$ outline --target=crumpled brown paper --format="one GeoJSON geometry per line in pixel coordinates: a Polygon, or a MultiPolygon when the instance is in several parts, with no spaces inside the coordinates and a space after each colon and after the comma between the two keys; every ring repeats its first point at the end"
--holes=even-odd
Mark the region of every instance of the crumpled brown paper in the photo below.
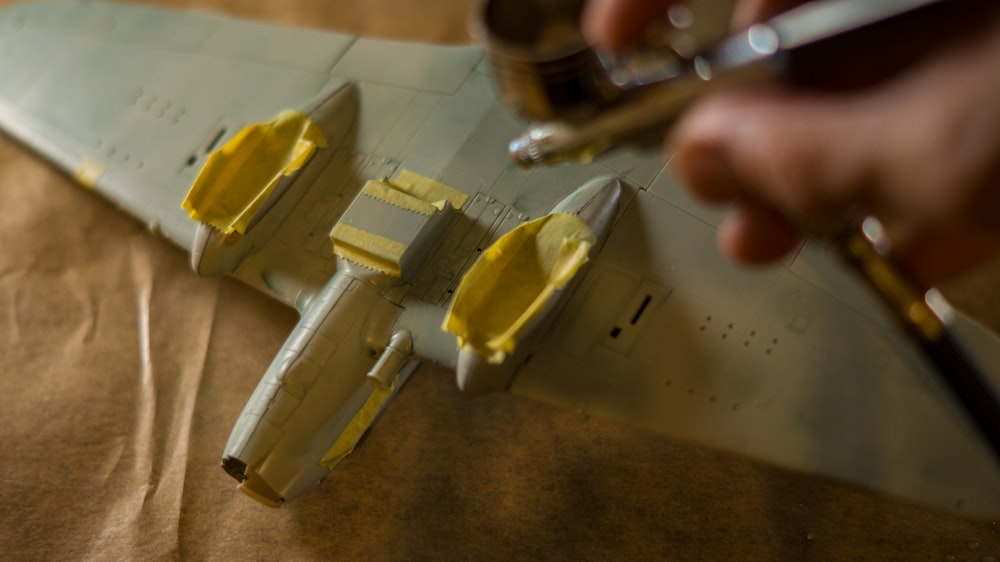
{"type": "MultiPolygon", "coordinates": [[[[850,560],[871,558],[943,560],[1000,556],[996,526],[926,509],[821,479],[779,471],[754,462],[503,395],[469,399],[458,394],[448,372],[422,367],[351,457],[314,490],[277,511],[245,498],[217,465],[227,435],[255,384],[295,322],[295,313],[234,281],[199,277],[188,269],[186,255],[8,141],[1,141],[0,154],[0,560],[63,559],[512,559],[850,560]]],[[[247,0],[167,2],[161,4],[192,5],[294,24],[412,39],[462,41],[473,1],[409,2],[402,0],[258,3],[247,0]]],[[[997,326],[997,275],[973,285],[978,313],[997,326]]]]}

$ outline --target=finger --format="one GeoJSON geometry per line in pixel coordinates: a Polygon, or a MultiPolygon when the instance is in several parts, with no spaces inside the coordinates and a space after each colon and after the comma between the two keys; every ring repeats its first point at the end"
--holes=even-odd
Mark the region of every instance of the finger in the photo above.
{"type": "MultiPolygon", "coordinates": [[[[704,145],[694,142],[687,145],[673,161],[681,176],[687,179],[688,185],[693,195],[702,202],[712,205],[723,205],[737,200],[745,189],[742,180],[733,169],[725,150],[708,143],[704,145]]],[[[668,140],[666,152],[672,152],[671,143],[668,140]]]]}
{"type": "Polygon", "coordinates": [[[582,19],[582,29],[587,40],[594,44],[616,51],[620,51],[636,45],[642,38],[648,25],[653,21],[661,21],[666,19],[666,9],[678,0],[588,0],[582,19]]]}
{"type": "Polygon", "coordinates": [[[802,236],[801,232],[783,216],[769,206],[753,202],[744,202],[733,210],[720,224],[717,241],[721,252],[734,261],[747,265],[760,265],[772,262],[788,254],[801,242],[802,236]]]}

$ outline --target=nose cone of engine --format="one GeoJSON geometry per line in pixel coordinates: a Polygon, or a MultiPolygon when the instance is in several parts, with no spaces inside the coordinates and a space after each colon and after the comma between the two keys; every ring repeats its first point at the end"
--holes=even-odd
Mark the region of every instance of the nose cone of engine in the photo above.
{"type": "Polygon", "coordinates": [[[551,211],[575,215],[586,223],[600,243],[604,241],[609,233],[615,217],[621,196],[621,183],[615,176],[597,176],[586,182],[561,200],[551,211]]]}

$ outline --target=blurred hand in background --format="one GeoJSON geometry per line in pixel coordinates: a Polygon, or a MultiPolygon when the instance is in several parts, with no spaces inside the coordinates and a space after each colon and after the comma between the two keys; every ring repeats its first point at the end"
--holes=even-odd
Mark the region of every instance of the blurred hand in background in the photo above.
{"type": "MultiPolygon", "coordinates": [[[[720,227],[717,241],[722,252],[739,263],[754,264],[770,263],[792,251],[800,241],[802,224],[818,232],[829,232],[862,215],[874,214],[887,226],[901,262],[922,281],[930,283],[974,265],[1000,251],[1000,20],[984,24],[892,77],[865,88],[841,92],[808,92],[773,86],[731,91],[706,97],[689,110],[668,136],[667,143],[679,172],[695,195],[711,204],[732,204],[732,209],[720,227]]],[[[591,43],[620,52],[634,46],[651,20],[664,19],[672,0],[590,0],[584,16],[584,31],[591,43]]],[[[785,0],[738,0],[733,13],[733,26],[744,27],[802,2],[785,0]]]]}

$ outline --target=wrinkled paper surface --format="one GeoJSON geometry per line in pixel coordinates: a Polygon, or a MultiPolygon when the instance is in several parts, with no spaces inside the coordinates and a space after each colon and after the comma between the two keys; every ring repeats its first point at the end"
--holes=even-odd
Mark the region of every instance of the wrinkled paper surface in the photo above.
{"type": "MultiPolygon", "coordinates": [[[[197,277],[188,267],[186,254],[149,234],[139,224],[9,141],[0,140],[0,506],[0,560],[339,559],[544,559],[779,560],[930,559],[1000,557],[996,528],[812,477],[772,469],[761,464],[506,395],[470,399],[459,394],[449,373],[421,367],[356,450],[321,485],[280,510],[264,508],[235,490],[235,483],[218,466],[227,435],[259,378],[296,321],[293,312],[232,280],[197,277]]],[[[475,1],[417,2],[386,0],[263,3],[246,0],[162,1],[156,3],[214,9],[264,20],[389,37],[462,42],[475,1]]],[[[996,275],[977,281],[968,294],[977,314],[998,325],[1000,284],[996,275]]]]}

